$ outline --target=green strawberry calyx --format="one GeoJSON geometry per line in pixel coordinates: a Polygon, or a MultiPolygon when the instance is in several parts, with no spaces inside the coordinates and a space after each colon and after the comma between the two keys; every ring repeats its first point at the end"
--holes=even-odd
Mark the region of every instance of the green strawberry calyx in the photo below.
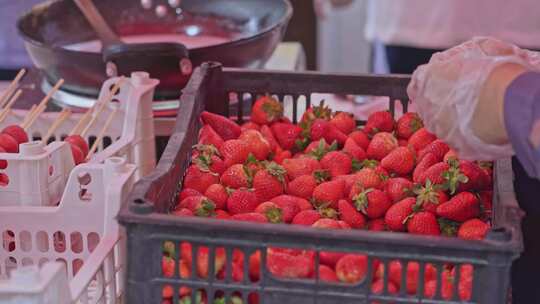
{"type": "Polygon", "coordinates": [[[451,163],[451,166],[449,170],[445,171],[442,175],[443,177],[446,181],[444,184],[445,188],[449,190],[452,195],[456,193],[457,189],[460,184],[464,184],[469,182],[469,178],[461,172],[461,171],[457,165],[453,165],[455,164],[454,160],[449,160],[449,163],[451,163]]]}
{"type": "Polygon", "coordinates": [[[264,111],[267,116],[267,121],[272,121],[281,118],[283,115],[283,107],[281,103],[276,99],[268,95],[267,96],[265,101],[262,106],[262,110],[264,111]]]}
{"type": "Polygon", "coordinates": [[[370,188],[361,192],[353,197],[353,202],[356,209],[364,214],[367,214],[367,210],[369,202],[367,195],[375,189],[370,188]]]}
{"type": "Polygon", "coordinates": [[[212,163],[211,155],[204,154],[200,154],[193,160],[194,164],[198,167],[200,171],[208,173],[211,173],[212,175],[219,176],[219,174],[215,173],[210,170],[210,165],[211,167],[212,163]]]}
{"type": "Polygon", "coordinates": [[[318,184],[322,183],[330,179],[331,176],[329,171],[327,170],[316,170],[313,172],[313,176],[318,184]]]}
{"type": "Polygon", "coordinates": [[[286,184],[285,177],[287,173],[287,171],[280,165],[274,162],[269,162],[265,163],[266,171],[271,175],[275,177],[284,185],[286,184]]]}
{"type": "Polygon", "coordinates": [[[335,209],[331,208],[329,203],[324,203],[320,205],[319,206],[317,209],[322,218],[337,219],[339,214],[335,209]]]}
{"type": "Polygon", "coordinates": [[[277,207],[269,207],[268,209],[267,207],[264,213],[264,214],[269,222],[272,223],[283,223],[283,213],[281,209],[277,207]]]}
{"type": "Polygon", "coordinates": [[[451,236],[456,236],[460,225],[459,223],[448,219],[442,218],[438,218],[437,220],[439,224],[442,236],[443,235],[453,237],[451,236]]]}
{"type": "Polygon", "coordinates": [[[438,188],[438,186],[432,184],[431,180],[427,179],[425,185],[426,186],[417,185],[413,191],[417,196],[417,198],[416,205],[421,206],[425,204],[429,203],[437,205],[439,204],[439,193],[437,192],[438,188]]]}
{"type": "Polygon", "coordinates": [[[215,206],[214,202],[209,199],[203,199],[195,210],[195,215],[201,217],[209,217],[214,215],[215,211],[215,206]]]}
{"type": "Polygon", "coordinates": [[[214,145],[210,144],[197,144],[193,146],[193,148],[203,154],[211,156],[213,155],[220,156],[220,152],[219,151],[214,145]]]}

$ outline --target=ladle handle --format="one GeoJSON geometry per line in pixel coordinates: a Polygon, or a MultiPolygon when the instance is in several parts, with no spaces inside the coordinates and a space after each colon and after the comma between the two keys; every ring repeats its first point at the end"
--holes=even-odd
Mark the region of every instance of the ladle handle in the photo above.
{"type": "Polygon", "coordinates": [[[109,26],[97,9],[91,0],[74,0],[77,5],[98,36],[102,43],[102,48],[104,49],[108,46],[113,44],[122,43],[118,36],[116,34],[109,26]]]}

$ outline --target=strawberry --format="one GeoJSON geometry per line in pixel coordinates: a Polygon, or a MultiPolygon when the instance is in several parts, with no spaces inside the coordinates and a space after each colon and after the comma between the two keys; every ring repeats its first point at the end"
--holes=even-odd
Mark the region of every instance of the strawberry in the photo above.
{"type": "Polygon", "coordinates": [[[212,145],[219,149],[220,149],[224,142],[223,138],[218,134],[216,132],[210,125],[205,125],[200,129],[199,134],[199,144],[210,145],[212,145]]]}
{"type": "Polygon", "coordinates": [[[336,274],[333,269],[325,265],[319,265],[318,273],[319,279],[320,281],[325,282],[339,282],[339,280],[336,274]]]}
{"type": "Polygon", "coordinates": [[[417,152],[420,151],[429,144],[437,139],[435,135],[431,133],[424,128],[421,128],[410,137],[408,142],[410,146],[412,146],[417,152]]]}
{"type": "Polygon", "coordinates": [[[493,195],[493,191],[481,191],[483,192],[479,192],[480,205],[483,212],[483,218],[491,218],[492,209],[493,195]]]}
{"type": "Polygon", "coordinates": [[[438,163],[439,162],[437,158],[434,154],[428,153],[418,162],[418,163],[413,172],[413,181],[417,183],[419,183],[425,179],[423,175],[430,167],[438,163]]]}
{"type": "Polygon", "coordinates": [[[284,159],[282,164],[284,169],[285,169],[290,180],[293,180],[303,175],[309,175],[313,174],[315,170],[321,169],[319,162],[315,159],[308,157],[301,157],[297,158],[284,159]]]}
{"type": "Polygon", "coordinates": [[[339,151],[333,151],[328,153],[321,159],[320,163],[321,167],[329,172],[332,177],[335,177],[341,175],[345,175],[350,173],[352,169],[352,161],[349,155],[339,151]]]}
{"type": "Polygon", "coordinates": [[[330,124],[331,124],[344,134],[349,134],[354,131],[356,127],[356,123],[352,115],[348,113],[344,112],[337,112],[331,120],[330,119],[330,124]]]}
{"type": "Polygon", "coordinates": [[[355,208],[352,204],[345,200],[340,200],[338,203],[338,210],[340,219],[348,224],[353,228],[361,229],[365,227],[366,223],[365,217],[359,212],[355,208]]]}
{"type": "Polygon", "coordinates": [[[473,194],[469,192],[461,192],[448,201],[439,205],[436,211],[438,216],[459,222],[463,222],[476,217],[480,214],[480,207],[478,198],[473,194]]]}
{"type": "Polygon", "coordinates": [[[198,155],[194,160],[193,158],[193,163],[196,164],[201,171],[211,173],[217,173],[217,175],[221,175],[225,171],[227,167],[222,159],[215,155],[209,155],[204,153],[198,155]]]}
{"type": "Polygon", "coordinates": [[[463,239],[470,240],[480,240],[484,239],[488,232],[490,228],[488,224],[484,222],[479,219],[475,218],[476,219],[471,219],[464,222],[460,227],[457,234],[458,237],[463,239]]]}
{"type": "Polygon", "coordinates": [[[315,210],[303,210],[298,213],[294,218],[292,222],[292,224],[299,225],[311,226],[321,218],[321,216],[319,212],[315,210]]]}
{"type": "Polygon", "coordinates": [[[264,96],[258,99],[257,99],[252,108],[251,117],[251,121],[255,123],[263,125],[265,124],[269,124],[279,119],[283,116],[283,107],[281,103],[277,100],[269,96],[264,96]]]}
{"type": "Polygon", "coordinates": [[[249,155],[250,149],[248,145],[243,141],[234,139],[236,140],[226,140],[220,149],[220,153],[223,157],[226,166],[229,167],[235,164],[240,164],[245,162],[249,155]]]}
{"type": "MultiPolygon", "coordinates": [[[[210,251],[208,247],[199,247],[196,253],[196,263],[197,273],[199,277],[204,278],[208,278],[209,270],[209,263],[210,251]]],[[[215,248],[214,257],[214,275],[221,271],[225,267],[226,257],[225,249],[223,247],[215,248]]],[[[181,243],[181,254],[183,262],[187,263],[187,265],[191,265],[192,261],[192,251],[191,244],[187,243],[181,243]]]]}
{"type": "Polygon", "coordinates": [[[300,208],[301,211],[306,210],[313,210],[314,208],[310,201],[309,201],[306,199],[299,197],[294,197],[296,201],[296,205],[300,208]]]}
{"type": "MultiPolygon", "coordinates": [[[[420,282],[420,264],[417,262],[408,262],[406,265],[406,284],[405,288],[407,293],[411,295],[416,294],[417,289],[420,282]]],[[[401,262],[396,260],[388,262],[388,270],[387,272],[389,281],[395,284],[399,288],[401,285],[401,278],[403,270],[402,269],[403,267],[401,262]]],[[[431,264],[425,264],[424,271],[424,282],[432,280],[437,278],[437,269],[431,264]]],[[[384,264],[383,267],[379,267],[379,269],[376,274],[376,277],[384,278],[384,264]]]]}
{"type": "Polygon", "coordinates": [[[271,147],[267,140],[265,139],[259,131],[253,130],[247,130],[240,135],[239,140],[244,141],[248,147],[249,152],[253,154],[258,160],[266,160],[271,151],[271,147]]]}
{"type": "Polygon", "coordinates": [[[330,124],[327,120],[321,119],[315,119],[309,126],[309,138],[313,141],[318,141],[325,138],[324,137],[324,136],[330,124]]]}
{"type": "Polygon", "coordinates": [[[193,189],[203,194],[207,188],[211,185],[219,182],[219,177],[217,173],[207,172],[201,171],[199,167],[195,165],[191,165],[187,170],[184,179],[183,187],[193,189]]]}
{"type": "Polygon", "coordinates": [[[286,171],[283,167],[273,162],[267,164],[265,169],[257,172],[253,179],[253,188],[259,202],[267,201],[276,196],[283,194],[286,183],[285,178],[286,171]]]}
{"type": "Polygon", "coordinates": [[[349,137],[346,141],[342,151],[349,155],[351,158],[357,161],[362,161],[366,159],[366,153],[353,139],[349,137]]]}
{"type": "Polygon", "coordinates": [[[227,208],[230,214],[235,215],[235,214],[248,213],[254,212],[254,211],[258,205],[257,195],[253,192],[243,188],[236,190],[228,197],[227,203],[227,208]]]}
{"type": "Polygon", "coordinates": [[[396,133],[399,138],[404,139],[408,139],[417,131],[423,127],[423,123],[418,114],[412,112],[408,112],[399,118],[396,124],[396,133]]]}
{"type": "Polygon", "coordinates": [[[347,139],[347,135],[342,132],[334,125],[326,121],[320,119],[316,119],[312,124],[310,130],[310,137],[312,141],[317,141],[324,138],[326,142],[331,143],[336,142],[341,145],[343,145],[347,139]]]}
{"type": "Polygon", "coordinates": [[[201,113],[201,118],[204,124],[209,125],[216,131],[216,133],[220,135],[225,141],[233,139],[237,139],[241,134],[241,130],[240,126],[228,118],[223,116],[205,111],[201,113]]]}
{"type": "Polygon", "coordinates": [[[373,231],[384,231],[388,230],[386,228],[385,220],[381,218],[377,219],[368,220],[367,225],[368,230],[373,231]]]}
{"type": "Polygon", "coordinates": [[[397,139],[390,133],[382,132],[376,134],[372,139],[367,149],[367,158],[374,159],[380,161],[385,157],[392,151],[398,147],[397,139]]]}
{"type": "Polygon", "coordinates": [[[370,142],[369,138],[364,131],[360,130],[357,130],[349,134],[349,138],[353,139],[358,146],[365,150],[368,148],[370,142]]]}
{"type": "MultiPolygon", "coordinates": [[[[359,179],[359,177],[355,174],[350,174],[348,175],[343,175],[332,178],[332,180],[342,180],[345,182],[345,186],[344,190],[345,194],[346,194],[350,193],[353,186],[359,179]]],[[[323,171],[321,172],[326,172],[324,171],[323,171]]]]}
{"type": "Polygon", "coordinates": [[[387,111],[378,111],[380,112],[375,112],[369,115],[368,119],[364,128],[364,132],[372,136],[380,132],[392,132],[394,128],[395,123],[391,113],[387,111]]]}
{"type": "Polygon", "coordinates": [[[282,165],[284,160],[290,158],[291,158],[292,155],[290,151],[286,150],[280,150],[279,146],[276,150],[276,153],[274,157],[273,156],[273,161],[277,163],[278,164],[282,165]]]}
{"type": "MultiPolygon", "coordinates": [[[[472,267],[467,267],[465,265],[460,268],[460,279],[458,283],[458,297],[463,301],[469,301],[471,298],[472,289],[473,271],[472,267]]],[[[443,300],[448,300],[452,299],[454,289],[453,285],[455,280],[455,268],[450,272],[447,270],[445,270],[442,275],[441,296],[443,300]]],[[[426,298],[434,298],[436,294],[437,286],[437,279],[427,281],[425,286],[425,290],[424,294],[426,298]]]]}
{"type": "Polygon", "coordinates": [[[275,277],[290,278],[307,278],[314,270],[314,252],[310,251],[291,249],[269,248],[267,252],[267,268],[275,277]]]}
{"type": "Polygon", "coordinates": [[[277,122],[272,124],[271,128],[275,137],[282,148],[286,150],[292,150],[295,146],[296,140],[299,139],[303,129],[296,125],[289,123],[277,122]]]}
{"type": "Polygon", "coordinates": [[[235,189],[242,188],[247,188],[251,187],[252,182],[252,178],[251,173],[244,165],[240,164],[235,164],[227,169],[221,176],[220,181],[223,186],[235,189]]]}
{"type": "Polygon", "coordinates": [[[263,137],[268,143],[270,146],[271,151],[275,151],[278,145],[279,145],[277,141],[274,136],[270,127],[266,125],[264,125],[260,128],[260,132],[263,137]]]}
{"type": "MultiPolygon", "coordinates": [[[[367,168],[363,168],[365,169],[362,169],[356,173],[357,181],[355,185],[356,185],[361,188],[367,189],[368,188],[373,188],[378,189],[382,188],[383,184],[383,179],[381,175],[374,170],[376,169],[367,168]]],[[[353,188],[355,187],[353,184],[353,188]]]]}
{"type": "Polygon", "coordinates": [[[405,231],[405,221],[413,212],[413,207],[416,203],[416,199],[411,197],[412,198],[407,198],[400,201],[391,206],[387,211],[385,215],[385,222],[387,227],[392,231],[405,231]]]}
{"type": "Polygon", "coordinates": [[[172,214],[178,216],[195,216],[193,212],[190,210],[186,208],[181,208],[183,209],[175,210],[172,213],[172,214]]]}
{"type": "Polygon", "coordinates": [[[216,219],[229,220],[231,217],[229,213],[223,210],[216,210],[214,218],[216,219]]]}
{"type": "Polygon", "coordinates": [[[433,213],[429,212],[421,211],[423,212],[414,213],[407,221],[407,228],[408,232],[413,234],[434,235],[440,235],[441,233],[438,222],[436,217],[433,213]]]}
{"type": "Polygon", "coordinates": [[[457,152],[451,149],[444,155],[443,160],[445,162],[447,162],[451,160],[457,160],[458,158],[457,152]]]}
{"type": "Polygon", "coordinates": [[[429,180],[435,185],[442,185],[446,183],[446,179],[445,176],[450,168],[450,166],[446,163],[440,162],[433,165],[427,169],[424,173],[419,176],[418,182],[422,184],[426,183],[427,180],[429,180]]]}
{"type": "Polygon", "coordinates": [[[353,203],[357,210],[358,210],[367,216],[368,218],[373,219],[382,217],[386,212],[392,205],[392,203],[386,194],[382,191],[375,189],[370,188],[358,194],[353,197],[353,203]]]}
{"type": "Polygon", "coordinates": [[[283,221],[286,223],[290,223],[297,214],[302,210],[299,205],[299,201],[303,200],[303,199],[288,195],[280,195],[269,200],[274,203],[282,209],[283,221]]]}
{"type": "Polygon", "coordinates": [[[393,203],[397,202],[407,197],[412,196],[413,192],[413,183],[409,180],[405,178],[401,178],[391,178],[386,181],[385,185],[384,190],[389,198],[393,203]]]}
{"type": "Polygon", "coordinates": [[[429,153],[433,154],[436,158],[438,162],[443,161],[444,157],[446,154],[450,149],[448,145],[441,140],[439,139],[438,139],[430,143],[418,152],[418,160],[422,160],[422,159],[425,155],[429,153]]]}
{"type": "Polygon", "coordinates": [[[408,140],[403,139],[399,139],[398,137],[398,146],[403,147],[409,147],[408,142],[408,140]]]}
{"type": "Polygon", "coordinates": [[[332,113],[331,109],[326,106],[325,107],[324,100],[322,100],[320,104],[317,106],[311,107],[306,110],[303,115],[301,119],[301,123],[309,123],[317,118],[325,120],[330,120],[332,113]]]}
{"type": "Polygon", "coordinates": [[[474,163],[469,161],[462,160],[458,162],[460,163],[451,162],[451,166],[447,173],[443,176],[447,179],[447,186],[451,194],[458,192],[468,191],[475,190],[481,190],[490,185],[486,185],[486,177],[485,173],[479,166],[474,163]]]}
{"type": "Polygon", "coordinates": [[[242,133],[243,133],[248,130],[253,130],[260,131],[260,126],[257,124],[253,122],[249,121],[241,125],[241,129],[242,133]]]}
{"type": "Polygon", "coordinates": [[[268,223],[269,221],[265,215],[258,213],[253,212],[249,212],[247,213],[235,214],[230,218],[231,220],[240,221],[252,222],[261,223],[268,223]]]}
{"type": "Polygon", "coordinates": [[[306,150],[307,151],[306,153],[308,156],[320,161],[327,153],[338,150],[338,146],[337,142],[333,142],[332,145],[328,145],[324,139],[322,139],[317,142],[314,142],[307,147],[306,150]]]}
{"type": "Polygon", "coordinates": [[[213,215],[215,210],[215,206],[214,202],[203,196],[190,196],[181,201],[179,205],[177,206],[176,210],[185,209],[189,209],[194,215],[202,217],[208,217],[213,215]]]}
{"type": "Polygon", "coordinates": [[[403,147],[398,147],[392,151],[385,157],[381,161],[381,166],[386,169],[390,172],[395,173],[399,175],[406,175],[412,171],[414,167],[415,161],[415,156],[409,148],[403,147]]]}
{"type": "Polygon", "coordinates": [[[279,206],[272,202],[265,202],[261,204],[255,209],[255,213],[259,213],[264,215],[268,221],[268,222],[275,223],[282,223],[283,221],[283,212],[281,208],[279,206]]]}
{"type": "Polygon", "coordinates": [[[342,229],[342,228],[338,221],[328,218],[322,218],[318,220],[312,225],[312,227],[322,229],[342,229]]]}
{"type": "Polygon", "coordinates": [[[180,193],[179,195],[178,202],[180,202],[184,199],[190,196],[199,196],[203,195],[198,191],[193,189],[188,188],[184,188],[180,193]]]}
{"type": "Polygon", "coordinates": [[[211,184],[207,189],[204,194],[207,198],[214,202],[216,206],[216,209],[224,209],[226,206],[227,201],[228,197],[228,194],[225,188],[225,187],[220,184],[211,184]]]}
{"type": "Polygon", "coordinates": [[[313,175],[303,175],[298,177],[292,181],[287,185],[286,193],[295,196],[300,197],[306,199],[310,199],[316,186],[318,185],[317,181],[313,175]]]}
{"type": "MultiPolygon", "coordinates": [[[[384,290],[384,280],[380,279],[376,279],[372,284],[371,287],[371,292],[374,294],[382,294],[384,290]]],[[[398,294],[399,289],[398,288],[392,281],[389,281],[387,286],[387,290],[389,294],[398,294]]],[[[373,302],[373,304],[376,304],[376,302],[373,302]]]]}
{"type": "Polygon", "coordinates": [[[163,276],[168,277],[173,277],[175,273],[176,264],[175,260],[169,257],[163,256],[162,259],[162,272],[163,276]]]}
{"type": "Polygon", "coordinates": [[[344,192],[345,186],[345,182],[342,180],[335,180],[322,183],[315,188],[313,193],[313,197],[314,205],[320,207],[330,207],[337,210],[337,204],[340,199],[344,198],[345,194],[344,192]]]}
{"type": "Polygon", "coordinates": [[[362,281],[366,277],[368,268],[368,259],[366,255],[347,254],[338,261],[336,265],[336,274],[339,280],[342,282],[353,284],[362,281]]]}
{"type": "Polygon", "coordinates": [[[447,194],[443,191],[438,189],[433,185],[429,179],[426,182],[425,186],[418,185],[414,190],[414,192],[417,196],[417,202],[416,204],[418,208],[422,207],[423,210],[436,214],[437,205],[447,202],[449,199],[447,194]]]}

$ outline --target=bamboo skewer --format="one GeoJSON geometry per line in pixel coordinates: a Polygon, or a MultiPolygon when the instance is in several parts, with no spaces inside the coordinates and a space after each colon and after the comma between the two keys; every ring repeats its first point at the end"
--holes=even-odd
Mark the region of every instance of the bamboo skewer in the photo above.
{"type": "Polygon", "coordinates": [[[23,121],[20,125],[22,128],[25,125],[32,116],[32,115],[37,107],[36,103],[35,105],[34,103],[28,111],[27,114],[24,119],[23,121]]]}
{"type": "Polygon", "coordinates": [[[90,159],[103,139],[103,137],[106,131],[110,125],[118,109],[119,108],[115,108],[110,114],[105,123],[103,127],[100,131],[87,156],[86,159],[90,159]]]}
{"type": "Polygon", "coordinates": [[[37,107],[35,111],[31,113],[31,118],[24,124],[22,126],[25,130],[29,128],[46,108],[47,103],[60,87],[64,82],[64,80],[60,79],[55,85],[47,94],[42,100],[37,107]]]}
{"type": "Polygon", "coordinates": [[[8,86],[6,89],[0,97],[0,107],[3,107],[10,97],[15,90],[20,80],[24,75],[27,71],[25,69],[21,69],[16,76],[8,86]]]}
{"type": "Polygon", "coordinates": [[[80,133],[81,131],[81,130],[87,122],[87,121],[90,117],[91,113],[93,112],[93,108],[91,108],[87,110],[85,114],[83,114],[76,125],[72,130],[69,135],[76,135],[80,133]]]}
{"type": "Polygon", "coordinates": [[[1,110],[0,115],[0,122],[1,122],[7,117],[10,112],[10,110],[13,105],[17,100],[23,92],[20,88],[9,100],[6,106],[1,110]]]}
{"type": "Polygon", "coordinates": [[[46,135],[43,137],[42,142],[46,144],[48,140],[58,128],[66,119],[68,119],[72,112],[68,109],[64,109],[53,123],[49,129],[46,135]]]}

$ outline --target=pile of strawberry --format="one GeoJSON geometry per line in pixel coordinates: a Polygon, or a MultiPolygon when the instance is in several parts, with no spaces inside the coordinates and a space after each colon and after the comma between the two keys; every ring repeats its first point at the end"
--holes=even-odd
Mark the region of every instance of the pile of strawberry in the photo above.
{"type": "MultiPolygon", "coordinates": [[[[376,112],[369,116],[365,126],[359,129],[352,115],[344,112],[333,112],[323,104],[307,109],[298,125],[283,116],[282,104],[267,95],[257,100],[253,107],[250,121],[240,126],[228,118],[204,111],[201,116],[203,126],[199,134],[199,141],[192,152],[192,164],[187,170],[174,214],[180,216],[194,216],[262,223],[280,223],[309,226],[325,229],[366,229],[376,231],[408,232],[413,234],[455,236],[471,240],[483,239],[489,229],[492,195],[492,164],[459,160],[455,152],[423,127],[423,123],[416,113],[406,113],[396,121],[388,111],[376,112]]],[[[360,281],[365,273],[366,256],[321,252],[319,272],[321,280],[352,283],[360,281]]],[[[313,278],[313,252],[298,250],[269,248],[267,268],[277,277],[313,278]]],[[[390,291],[399,289],[400,279],[392,280],[390,268],[390,291]]],[[[426,296],[433,281],[434,277],[426,277],[426,296]]],[[[376,290],[381,287],[381,282],[375,281],[372,286],[376,290]]],[[[456,269],[448,269],[448,275],[452,276],[456,269]]],[[[417,289],[407,286],[409,292],[417,289]]]]}

